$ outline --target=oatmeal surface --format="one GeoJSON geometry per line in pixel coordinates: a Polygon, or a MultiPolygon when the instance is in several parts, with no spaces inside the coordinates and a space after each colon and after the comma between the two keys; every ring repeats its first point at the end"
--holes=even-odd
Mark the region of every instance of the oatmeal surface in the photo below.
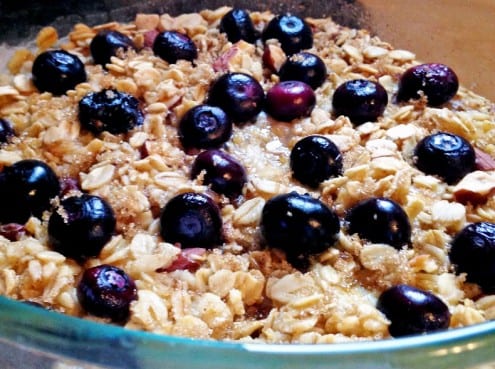
{"type": "MultiPolygon", "coordinates": [[[[85,312],[78,301],[76,286],[85,268],[109,263],[124,270],[136,282],[138,298],[131,305],[127,328],[188,337],[274,343],[327,343],[388,338],[390,321],[375,307],[381,291],[398,284],[407,284],[432,292],[446,303],[451,313],[450,327],[462,327],[495,318],[495,295],[486,294],[462,274],[456,274],[448,256],[451,239],[470,222],[495,222],[495,159],[495,109],[493,103],[461,87],[453,99],[439,107],[429,107],[424,100],[397,103],[395,98],[401,73],[418,62],[411,51],[399,50],[365,31],[345,28],[328,19],[306,19],[313,29],[314,43],[310,51],[323,59],[327,69],[326,81],[316,89],[316,104],[309,116],[289,122],[277,121],[261,111],[254,122],[233,126],[232,138],[221,147],[245,166],[248,180],[241,197],[234,201],[211,190],[200,177],[190,179],[191,166],[198,152],[187,152],[180,145],[177,129],[180,120],[189,109],[205,102],[211,82],[228,71],[247,73],[260,82],[265,92],[278,81],[278,76],[263,64],[264,44],[239,41],[233,45],[219,29],[220,20],[229,7],[176,16],[139,13],[131,24],[112,23],[94,27],[77,24],[67,38],[59,38],[54,28],[42,28],[36,41],[37,50],[19,48],[7,65],[10,73],[0,76],[0,117],[12,123],[16,137],[0,148],[0,169],[21,160],[35,158],[47,162],[64,184],[73,183],[65,197],[84,192],[102,197],[111,205],[117,218],[116,232],[98,255],[80,263],[51,249],[47,233],[49,210],[40,218],[31,217],[12,239],[3,224],[0,239],[0,294],[20,300],[36,302],[56,311],[93,320],[106,321],[85,312]],[[282,250],[267,248],[258,228],[263,208],[269,198],[294,191],[316,197],[336,212],[342,223],[347,211],[361,200],[372,197],[388,197],[403,206],[412,226],[411,247],[398,250],[386,244],[368,242],[348,233],[344,223],[334,246],[311,258],[309,267],[303,271],[289,264],[282,250]],[[160,235],[159,213],[171,198],[185,192],[205,193],[220,205],[223,222],[223,243],[212,249],[182,249],[164,241],[160,235]],[[436,176],[424,174],[413,165],[413,149],[423,137],[440,130],[465,137],[476,149],[477,168],[456,184],[448,185],[436,176]],[[139,100],[145,117],[143,124],[124,134],[92,133],[79,126],[78,103],[88,92],[111,88],[131,94],[139,100]],[[293,179],[289,163],[290,151],[301,138],[316,134],[328,137],[338,146],[343,156],[343,175],[325,180],[316,188],[310,188],[293,179]],[[38,92],[31,80],[31,65],[37,53],[50,48],[62,48],[81,57],[89,79],[61,96],[38,92]],[[355,126],[346,116],[333,115],[332,92],[345,81],[361,78],[381,83],[390,99],[379,120],[355,126]],[[188,34],[199,50],[193,63],[181,60],[171,65],[152,53],[149,37],[162,30],[176,30],[188,34]],[[117,30],[130,36],[139,49],[112,58],[105,68],[92,62],[88,44],[101,29],[117,30]]],[[[261,31],[274,14],[254,12],[250,14],[257,30],[261,31]]],[[[285,57],[276,41],[271,40],[273,66],[281,65],[285,57]]]]}

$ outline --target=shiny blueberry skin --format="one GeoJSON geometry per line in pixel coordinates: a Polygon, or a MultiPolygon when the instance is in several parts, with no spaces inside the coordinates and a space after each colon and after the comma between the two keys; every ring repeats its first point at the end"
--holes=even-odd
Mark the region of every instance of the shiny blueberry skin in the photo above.
{"type": "Polygon", "coordinates": [[[339,219],[333,210],[320,201],[307,194],[302,195],[295,192],[278,195],[267,201],[262,211],[260,226],[262,236],[269,247],[278,248],[286,252],[289,261],[294,262],[322,252],[332,246],[336,242],[340,228],[339,219]]]}
{"type": "Polygon", "coordinates": [[[276,84],[268,90],[266,97],[265,111],[273,118],[280,121],[289,122],[297,118],[309,116],[316,103],[316,97],[312,88],[304,82],[298,81],[284,81],[276,84]]]}
{"type": "Polygon", "coordinates": [[[60,186],[58,178],[52,169],[45,163],[41,161],[33,159],[27,159],[16,162],[10,166],[6,166],[0,174],[0,192],[2,196],[2,205],[0,208],[0,223],[14,223],[23,224],[32,216],[40,217],[45,210],[49,210],[51,206],[51,200],[60,194],[60,186]]]}
{"type": "Polygon", "coordinates": [[[291,151],[290,158],[290,165],[293,177],[302,183],[313,188],[317,188],[321,182],[332,177],[341,176],[343,168],[342,155],[338,147],[329,139],[323,136],[313,135],[304,138],[297,142],[291,151]]]}
{"type": "Polygon", "coordinates": [[[42,53],[37,56],[33,63],[32,70],[32,80],[36,88],[41,92],[49,92],[55,95],[62,95],[75,88],[75,86],[86,81],[87,77],[84,65],[80,59],[75,55],[63,50],[50,50],[42,53]]]}
{"type": "Polygon", "coordinates": [[[153,43],[153,50],[154,54],[171,64],[175,63],[179,60],[193,61],[198,55],[197,47],[194,43],[186,34],[175,31],[164,31],[157,35],[153,43]]]}
{"type": "Polygon", "coordinates": [[[11,123],[7,120],[2,118],[0,118],[0,144],[4,143],[8,143],[14,135],[14,130],[11,123]]]}
{"type": "Polygon", "coordinates": [[[218,106],[224,110],[234,123],[239,124],[245,123],[251,121],[260,113],[263,108],[265,99],[265,94],[263,88],[257,80],[248,74],[235,72],[224,74],[214,81],[210,87],[207,102],[209,105],[218,106]]]}
{"type": "Polygon", "coordinates": [[[326,79],[327,73],[326,67],[322,59],[317,55],[307,52],[300,52],[289,57],[282,65],[278,73],[281,81],[296,80],[304,82],[309,85],[314,89],[320,87],[326,79]]]}
{"type": "Polygon", "coordinates": [[[276,39],[280,42],[282,50],[288,55],[292,55],[302,50],[311,48],[313,44],[313,35],[310,26],[301,18],[291,14],[277,15],[271,20],[262,32],[262,40],[265,42],[270,39],[276,39]]]}
{"type": "Polygon", "coordinates": [[[386,290],[380,295],[377,303],[377,307],[390,321],[389,331],[392,337],[400,337],[418,334],[424,334],[446,329],[449,327],[451,315],[447,305],[441,299],[429,292],[404,284],[394,286],[386,290]]]}
{"type": "Polygon", "coordinates": [[[456,235],[451,243],[449,254],[451,262],[455,267],[457,274],[466,273],[468,281],[479,284],[487,294],[495,292],[495,224],[488,222],[476,222],[468,225],[464,228],[456,235]]]}
{"type": "Polygon", "coordinates": [[[345,82],[338,87],[335,91],[332,99],[332,103],[335,116],[343,115],[348,117],[354,125],[359,125],[368,122],[375,122],[383,113],[388,103],[388,96],[386,90],[378,83],[363,79],[358,79],[345,82]]]}
{"type": "Polygon", "coordinates": [[[96,316],[110,319],[116,323],[123,323],[128,319],[130,312],[130,304],[134,301],[138,299],[137,290],[135,283],[131,277],[121,269],[111,265],[103,264],[85,270],[77,287],[77,296],[80,304],[87,312],[96,316]]]}
{"type": "Polygon", "coordinates": [[[203,104],[194,107],[187,111],[179,123],[178,131],[180,140],[182,145],[186,150],[193,149],[217,148],[230,139],[232,132],[232,123],[229,117],[220,107],[203,104]]]}
{"type": "Polygon", "coordinates": [[[413,66],[404,72],[399,81],[397,100],[406,102],[410,100],[415,100],[420,98],[419,90],[427,97],[427,103],[429,106],[436,107],[440,106],[447,102],[455,96],[459,87],[458,77],[452,69],[445,65],[437,63],[430,63],[413,66]]]}
{"type": "Polygon", "coordinates": [[[418,169],[427,174],[440,176],[447,184],[453,184],[457,182],[469,173],[476,169],[476,157],[474,149],[470,143],[462,137],[446,132],[438,132],[422,139],[415,148],[413,161],[418,169]]]}
{"type": "Polygon", "coordinates": [[[400,205],[391,199],[390,198],[371,198],[361,201],[349,210],[346,216],[346,221],[349,234],[358,234],[361,238],[373,243],[384,243],[399,249],[410,244],[411,230],[411,226],[407,215],[400,205]]]}
{"type": "Polygon", "coordinates": [[[111,238],[114,233],[116,224],[116,220],[113,209],[105,200],[97,196],[86,194],[79,196],[73,196],[63,199],[57,209],[54,211],[49,219],[48,228],[49,241],[53,249],[68,257],[72,258],[78,261],[83,261],[90,257],[98,256],[101,250],[104,246],[111,238]]]}
{"type": "Polygon", "coordinates": [[[188,192],[176,196],[169,201],[163,209],[160,217],[161,235],[165,241],[174,244],[179,244],[181,248],[188,248],[197,247],[209,249],[219,246],[222,242],[222,220],[219,209],[212,199],[206,195],[198,193],[188,192]]]}
{"type": "Polygon", "coordinates": [[[113,134],[125,133],[138,126],[143,123],[144,117],[139,105],[139,101],[133,96],[126,93],[111,89],[105,89],[98,92],[90,92],[79,101],[79,118],[81,126],[90,131],[96,134],[107,131],[113,134]]]}
{"type": "Polygon", "coordinates": [[[228,39],[231,43],[235,43],[241,40],[254,44],[257,38],[257,33],[255,29],[252,21],[249,14],[246,10],[234,8],[223,16],[220,23],[220,31],[226,33],[228,39]]]}
{"type": "Polygon", "coordinates": [[[203,184],[210,186],[212,190],[216,192],[232,199],[238,198],[242,193],[243,188],[247,181],[247,176],[244,167],[235,159],[224,151],[212,149],[204,151],[197,155],[192,167],[191,176],[194,179],[204,171],[203,184]]]}
{"type": "Polygon", "coordinates": [[[120,32],[112,30],[102,30],[93,38],[90,44],[90,51],[95,63],[104,66],[109,63],[112,56],[118,56],[120,52],[125,52],[131,49],[135,50],[136,48],[132,40],[127,36],[120,32]]]}

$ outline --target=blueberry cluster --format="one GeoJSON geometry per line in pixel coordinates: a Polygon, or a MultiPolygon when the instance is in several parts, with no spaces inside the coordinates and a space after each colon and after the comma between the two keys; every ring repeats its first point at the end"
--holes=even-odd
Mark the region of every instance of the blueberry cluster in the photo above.
{"type": "MultiPolygon", "coordinates": [[[[241,160],[229,154],[227,145],[235,125],[240,129],[264,111],[271,120],[289,123],[296,119],[309,117],[317,103],[315,91],[326,83],[329,72],[321,57],[309,51],[313,45],[312,29],[304,20],[290,13],[274,17],[261,33],[256,30],[248,12],[234,8],[221,19],[219,29],[232,44],[241,40],[253,44],[277,41],[287,58],[276,73],[279,81],[265,91],[264,86],[254,77],[244,73],[227,72],[211,82],[205,101],[186,112],[177,125],[178,139],[184,150],[194,156],[190,177],[209,187],[210,195],[193,192],[182,193],[172,198],[161,210],[159,221],[161,238],[184,249],[195,248],[211,249],[221,246],[225,239],[221,209],[221,202],[242,200],[249,179],[241,160]]],[[[266,247],[282,249],[293,266],[302,270],[309,266],[312,257],[335,245],[342,229],[366,242],[383,243],[400,250],[411,246],[411,225],[407,214],[398,202],[384,197],[365,199],[348,209],[342,221],[327,203],[310,195],[292,192],[268,199],[263,208],[260,223],[260,236],[266,247]]],[[[39,160],[23,160],[5,168],[0,173],[0,191],[4,196],[4,205],[0,209],[0,224],[24,224],[31,216],[42,217],[43,212],[51,212],[48,221],[48,240],[53,249],[81,263],[98,255],[115,233],[116,217],[110,204],[103,198],[88,194],[66,195],[56,174],[49,166],[39,160]]],[[[379,297],[377,306],[391,322],[390,334],[396,337],[448,328],[450,320],[449,308],[435,295],[408,285],[398,285],[385,290],[379,297]]],[[[106,264],[86,269],[77,287],[77,295],[82,307],[91,314],[122,323],[128,318],[131,303],[138,298],[135,282],[121,269],[106,264]]],[[[93,134],[124,134],[142,125],[145,119],[140,101],[132,95],[110,88],[95,92],[90,92],[78,102],[79,125],[93,134]]],[[[423,139],[415,146],[413,163],[422,172],[437,176],[449,184],[454,184],[476,168],[474,148],[464,139],[454,134],[439,132],[423,139]]],[[[468,279],[488,291],[495,290],[495,225],[491,223],[474,223],[463,230],[451,241],[450,258],[458,273],[466,273],[468,279]]],[[[301,139],[293,145],[290,156],[290,170],[294,179],[304,186],[316,190],[323,181],[343,175],[344,158],[337,145],[327,137],[315,134],[301,139]]],[[[442,106],[454,97],[458,88],[457,76],[449,67],[436,63],[413,66],[400,76],[396,104],[425,103],[432,107],[442,106]]],[[[331,102],[333,117],[346,116],[354,126],[379,121],[389,103],[388,93],[380,83],[365,78],[346,81],[335,88],[331,102]]],[[[62,50],[51,50],[40,54],[34,61],[32,69],[33,83],[39,91],[61,96],[87,80],[85,68],[78,56],[62,50]]],[[[177,31],[158,32],[152,43],[152,52],[167,63],[194,62],[198,57],[198,48],[188,35],[177,31]]],[[[105,69],[114,57],[120,58],[138,50],[132,39],[120,32],[106,30],[97,34],[89,45],[93,62],[105,69]]],[[[12,124],[0,118],[0,144],[11,142],[15,134],[12,124]]]]}

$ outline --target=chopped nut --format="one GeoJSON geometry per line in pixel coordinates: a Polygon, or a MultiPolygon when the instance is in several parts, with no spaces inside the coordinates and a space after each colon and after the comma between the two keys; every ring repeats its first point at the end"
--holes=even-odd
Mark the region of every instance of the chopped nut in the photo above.
{"type": "Polygon", "coordinates": [[[269,43],[265,46],[262,58],[264,66],[268,68],[274,72],[279,72],[280,68],[285,61],[286,60],[286,56],[284,52],[280,46],[273,44],[269,43]]]}
{"type": "Polygon", "coordinates": [[[475,148],[475,160],[476,166],[478,170],[487,171],[495,170],[495,160],[492,156],[477,148],[475,148]]]}
{"type": "Polygon", "coordinates": [[[495,192],[495,173],[486,171],[476,171],[466,175],[454,188],[453,190],[456,201],[465,204],[470,203],[474,205],[485,203],[489,197],[495,192]]]}

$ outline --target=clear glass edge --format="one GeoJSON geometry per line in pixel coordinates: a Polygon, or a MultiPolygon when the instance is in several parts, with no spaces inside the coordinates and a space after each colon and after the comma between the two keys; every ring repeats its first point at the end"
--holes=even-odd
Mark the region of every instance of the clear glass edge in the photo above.
{"type": "Polygon", "coordinates": [[[310,363],[311,368],[340,369],[355,368],[425,369],[434,364],[436,369],[475,369],[482,365],[495,365],[495,321],[428,335],[376,341],[327,344],[269,344],[234,342],[195,339],[155,334],[77,318],[31,306],[0,296],[0,350],[3,341],[57,357],[63,357],[104,366],[101,368],[137,369],[168,368],[182,369],[235,368],[300,368],[310,363]]]}

